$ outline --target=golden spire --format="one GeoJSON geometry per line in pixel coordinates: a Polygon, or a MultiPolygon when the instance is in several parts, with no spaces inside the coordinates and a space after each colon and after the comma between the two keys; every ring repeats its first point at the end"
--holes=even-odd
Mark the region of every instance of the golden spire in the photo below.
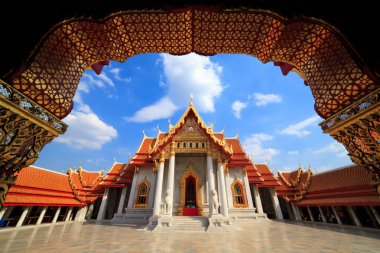
{"type": "Polygon", "coordinates": [[[193,105],[193,93],[190,93],[190,105],[193,105]]]}

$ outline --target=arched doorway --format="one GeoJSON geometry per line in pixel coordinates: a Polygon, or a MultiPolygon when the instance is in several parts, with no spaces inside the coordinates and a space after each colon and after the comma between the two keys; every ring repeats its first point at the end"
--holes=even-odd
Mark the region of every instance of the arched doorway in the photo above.
{"type": "Polygon", "coordinates": [[[179,200],[178,215],[189,216],[198,216],[203,214],[203,208],[202,195],[201,190],[202,182],[200,177],[191,164],[190,164],[186,170],[185,170],[180,178],[179,183],[179,200]]]}
{"type": "Polygon", "coordinates": [[[190,175],[186,178],[185,185],[185,205],[183,209],[183,215],[186,216],[197,216],[198,214],[198,207],[197,209],[198,204],[196,200],[196,179],[191,175],[190,175]]]}

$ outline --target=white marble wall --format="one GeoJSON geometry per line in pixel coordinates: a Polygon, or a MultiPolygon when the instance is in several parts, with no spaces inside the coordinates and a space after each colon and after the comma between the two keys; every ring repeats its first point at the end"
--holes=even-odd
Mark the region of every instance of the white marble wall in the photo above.
{"type": "MultiPolygon", "coordinates": [[[[135,174],[137,177],[137,182],[136,186],[139,185],[142,180],[146,177],[146,180],[149,182],[150,186],[149,194],[148,199],[148,207],[152,208],[153,203],[155,187],[155,176],[153,173],[153,168],[151,167],[140,167],[139,172],[140,173],[135,174]]],[[[133,200],[134,201],[135,200],[135,196],[130,196],[133,200]]],[[[135,195],[137,194],[137,191],[135,191],[135,195]]]]}
{"type": "MultiPolygon", "coordinates": [[[[229,187],[231,190],[231,186],[235,179],[236,178],[239,180],[242,185],[244,185],[244,175],[243,168],[239,167],[232,167],[230,168],[229,169],[229,174],[230,182],[226,182],[226,187],[229,187]]],[[[227,191],[227,195],[230,195],[228,196],[227,197],[229,202],[231,202],[231,206],[229,203],[229,208],[233,208],[233,196],[230,194],[233,194],[232,191],[227,191]]],[[[245,187],[243,188],[244,192],[244,193],[248,201],[248,198],[252,198],[252,196],[247,196],[250,194],[248,193],[247,192],[245,187]]],[[[237,208],[240,209],[242,208],[237,208]]]]}

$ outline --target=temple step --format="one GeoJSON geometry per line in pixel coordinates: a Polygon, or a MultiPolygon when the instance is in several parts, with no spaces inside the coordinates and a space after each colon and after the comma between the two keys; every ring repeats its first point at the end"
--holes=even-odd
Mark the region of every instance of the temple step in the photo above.
{"type": "Polygon", "coordinates": [[[206,217],[197,217],[191,216],[193,217],[181,216],[174,216],[173,219],[173,230],[176,231],[204,231],[207,229],[208,225],[208,218],[206,217]]]}

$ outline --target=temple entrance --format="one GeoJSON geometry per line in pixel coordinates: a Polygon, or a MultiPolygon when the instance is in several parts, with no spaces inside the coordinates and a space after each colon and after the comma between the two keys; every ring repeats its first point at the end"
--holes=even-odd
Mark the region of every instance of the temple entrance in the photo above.
{"type": "Polygon", "coordinates": [[[178,215],[189,216],[195,216],[202,215],[203,211],[201,191],[202,182],[200,177],[190,164],[186,170],[183,173],[179,180],[179,195],[180,199],[179,200],[178,215]]]}
{"type": "Polygon", "coordinates": [[[195,178],[191,175],[186,178],[185,195],[185,205],[183,209],[183,215],[186,216],[197,216],[198,214],[198,210],[196,200],[196,182],[195,178]]]}

